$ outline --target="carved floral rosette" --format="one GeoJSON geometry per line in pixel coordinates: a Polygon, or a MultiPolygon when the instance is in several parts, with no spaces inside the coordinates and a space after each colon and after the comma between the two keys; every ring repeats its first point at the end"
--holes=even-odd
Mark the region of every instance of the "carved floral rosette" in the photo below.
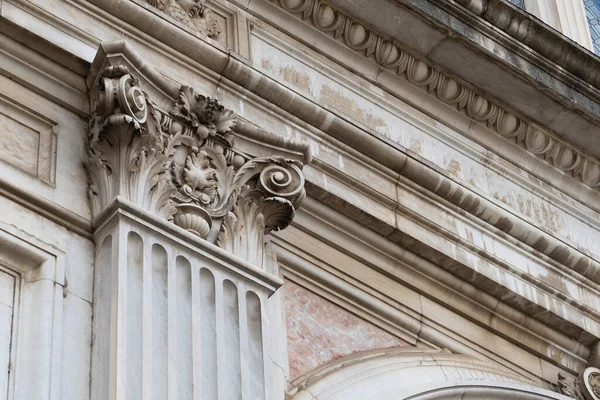
{"type": "Polygon", "coordinates": [[[271,231],[286,228],[305,195],[302,165],[299,161],[277,156],[254,158],[235,149],[234,142],[236,117],[232,111],[226,109],[216,100],[197,93],[189,86],[180,87],[179,95],[168,111],[158,109],[141,89],[138,81],[123,65],[104,68],[98,81],[97,94],[92,96],[94,111],[90,123],[88,161],[85,166],[90,179],[88,193],[94,217],[104,210],[115,197],[120,196],[146,211],[157,215],[204,239],[216,242],[218,246],[258,266],[263,265],[264,235],[271,231]]]}

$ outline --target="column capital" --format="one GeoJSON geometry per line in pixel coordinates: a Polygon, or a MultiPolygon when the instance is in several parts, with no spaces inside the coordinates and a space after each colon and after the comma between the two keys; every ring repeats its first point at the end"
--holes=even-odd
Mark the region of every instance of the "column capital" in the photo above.
{"type": "Polygon", "coordinates": [[[559,373],[557,388],[560,393],[571,397],[577,400],[600,400],[600,369],[593,367],[588,367],[575,378],[571,378],[559,373]]]}
{"type": "MultiPolygon", "coordinates": [[[[88,194],[94,218],[101,218],[103,210],[118,196],[207,240],[260,267],[263,263],[264,235],[272,230],[284,229],[289,224],[305,196],[303,166],[311,160],[308,143],[285,138],[275,133],[265,131],[242,119],[215,99],[198,92],[191,87],[175,85],[146,64],[125,41],[103,44],[92,66],[92,73],[89,78],[92,113],[90,120],[88,159],[85,166],[90,178],[88,194]]],[[[94,220],[95,226],[102,222],[94,220]]]]}

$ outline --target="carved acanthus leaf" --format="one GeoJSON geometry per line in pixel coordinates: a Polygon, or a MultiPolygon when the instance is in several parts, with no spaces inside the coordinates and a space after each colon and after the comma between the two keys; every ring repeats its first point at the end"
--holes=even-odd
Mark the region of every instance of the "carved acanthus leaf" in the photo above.
{"type": "Polygon", "coordinates": [[[571,378],[560,373],[558,374],[557,391],[560,393],[573,398],[583,400],[584,398],[582,393],[580,389],[576,378],[571,378]]]}
{"type": "Polygon", "coordinates": [[[232,110],[224,110],[217,113],[214,120],[215,128],[218,133],[225,134],[231,132],[235,125],[235,116],[232,110]]]}
{"type": "Polygon", "coordinates": [[[167,113],[155,107],[126,68],[121,66],[113,66],[105,69],[100,77],[95,105],[95,113],[90,122],[89,159],[86,166],[90,178],[89,195],[94,215],[98,215],[115,197],[120,196],[140,207],[173,222],[187,231],[206,239],[210,237],[227,250],[261,267],[264,257],[264,234],[288,226],[305,194],[301,163],[278,156],[252,158],[235,150],[232,131],[237,116],[231,111],[226,109],[216,100],[199,94],[189,87],[181,87],[178,97],[167,113]]]}
{"type": "Polygon", "coordinates": [[[90,177],[90,189],[88,193],[94,214],[98,214],[113,198],[119,195],[126,197],[130,201],[166,219],[171,219],[175,210],[170,199],[176,188],[169,184],[164,167],[166,160],[161,133],[156,128],[159,124],[155,110],[150,104],[145,93],[141,91],[137,82],[124,67],[108,67],[103,73],[100,80],[100,90],[97,100],[97,115],[92,117],[88,155],[89,159],[85,166],[90,177]]]}
{"type": "Polygon", "coordinates": [[[217,245],[227,251],[255,265],[262,266],[263,262],[264,234],[264,217],[258,204],[251,196],[245,196],[251,191],[247,188],[244,192],[238,199],[232,210],[224,217],[217,240],[217,245]]]}
{"type": "Polygon", "coordinates": [[[217,240],[217,245],[240,257],[249,260],[257,265],[262,266],[264,258],[264,235],[272,230],[278,230],[283,229],[289,225],[295,214],[296,208],[305,196],[304,177],[300,168],[295,162],[281,157],[261,157],[249,161],[241,167],[233,178],[231,186],[233,194],[230,199],[237,198],[232,211],[228,212],[223,221],[217,240]],[[248,249],[261,248],[260,252],[249,251],[248,249]]]}
{"type": "Polygon", "coordinates": [[[288,226],[294,216],[295,210],[291,202],[280,197],[271,197],[265,198],[261,190],[253,190],[244,185],[233,209],[224,217],[217,240],[217,245],[229,252],[258,266],[262,266],[264,259],[265,234],[274,229],[282,229],[288,226]]]}
{"type": "Polygon", "coordinates": [[[229,133],[235,125],[235,116],[233,112],[229,110],[225,110],[223,106],[215,99],[195,93],[193,88],[186,86],[182,86],[177,101],[169,111],[171,115],[189,123],[194,128],[200,139],[204,139],[208,137],[214,137],[217,133],[222,134],[229,133]]]}

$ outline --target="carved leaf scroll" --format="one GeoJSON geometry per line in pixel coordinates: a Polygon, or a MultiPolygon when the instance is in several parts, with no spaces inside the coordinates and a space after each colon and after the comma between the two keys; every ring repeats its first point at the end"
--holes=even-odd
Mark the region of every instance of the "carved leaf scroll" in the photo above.
{"type": "Polygon", "coordinates": [[[264,259],[264,235],[273,230],[283,229],[289,224],[305,194],[302,163],[279,156],[252,158],[236,151],[233,140],[236,116],[216,100],[197,93],[189,86],[182,86],[177,97],[168,111],[159,110],[141,89],[139,82],[123,66],[111,66],[103,71],[99,80],[94,112],[90,122],[89,159],[85,166],[91,179],[88,192],[94,215],[98,215],[118,195],[148,211],[173,222],[189,232],[206,239],[210,237],[226,250],[261,267],[264,259]]]}
{"type": "Polygon", "coordinates": [[[124,67],[109,67],[103,72],[100,82],[100,90],[97,102],[97,115],[92,117],[88,155],[89,159],[85,166],[91,182],[88,192],[93,210],[96,215],[117,195],[125,196],[132,202],[166,219],[171,219],[175,211],[173,203],[169,199],[175,190],[169,183],[164,168],[166,160],[160,132],[152,128],[158,126],[155,111],[139,87],[137,82],[124,67]]]}
{"type": "Polygon", "coordinates": [[[223,134],[229,133],[235,125],[235,116],[233,112],[224,108],[217,100],[195,93],[193,88],[186,86],[182,86],[177,100],[169,112],[173,116],[188,122],[194,128],[200,139],[204,139],[210,136],[213,137],[218,133],[223,134]]]}
{"type": "Polygon", "coordinates": [[[556,387],[559,393],[566,395],[578,400],[600,400],[600,369],[592,367],[588,367],[575,378],[568,377],[560,373],[559,373],[556,387]]]}
{"type": "Polygon", "coordinates": [[[263,193],[259,190],[251,190],[248,186],[244,186],[233,209],[224,217],[217,240],[217,245],[237,256],[256,265],[263,265],[264,257],[264,235],[274,229],[278,230],[287,227],[294,216],[295,210],[290,201],[279,197],[271,197],[265,198],[263,193]]]}

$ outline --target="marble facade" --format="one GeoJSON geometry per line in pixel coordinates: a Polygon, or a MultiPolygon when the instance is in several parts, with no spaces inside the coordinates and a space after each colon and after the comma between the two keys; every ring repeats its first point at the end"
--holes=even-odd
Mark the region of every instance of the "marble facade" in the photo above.
{"type": "Polygon", "coordinates": [[[219,400],[450,399],[600,399],[600,59],[592,53],[583,2],[525,0],[520,8],[504,0],[423,0],[356,2],[329,0],[0,0],[0,231],[0,400],[90,400],[179,399],[219,400]]]}

